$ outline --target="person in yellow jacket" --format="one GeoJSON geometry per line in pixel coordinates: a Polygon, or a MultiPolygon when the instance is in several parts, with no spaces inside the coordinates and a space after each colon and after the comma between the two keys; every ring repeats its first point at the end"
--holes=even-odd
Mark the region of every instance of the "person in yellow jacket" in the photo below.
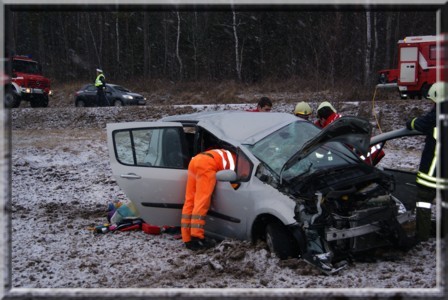
{"type": "Polygon", "coordinates": [[[105,76],[102,70],[100,69],[96,69],[97,75],[96,79],[95,80],[95,86],[97,89],[97,106],[108,106],[109,104],[105,94],[106,85],[105,76]]]}
{"type": "Polygon", "coordinates": [[[216,172],[227,169],[235,170],[236,156],[230,151],[223,149],[213,149],[198,154],[191,159],[188,168],[188,176],[185,196],[185,200],[182,211],[181,222],[181,230],[182,240],[188,249],[195,250],[212,247],[213,243],[205,239],[205,233],[204,229],[206,216],[210,206],[212,194],[216,184],[216,172]]]}

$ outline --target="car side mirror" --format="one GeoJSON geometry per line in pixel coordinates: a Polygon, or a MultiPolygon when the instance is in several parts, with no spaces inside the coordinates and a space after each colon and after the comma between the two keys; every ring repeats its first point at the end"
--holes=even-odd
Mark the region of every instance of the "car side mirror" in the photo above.
{"type": "Polygon", "coordinates": [[[216,177],[217,181],[234,182],[237,180],[237,175],[235,171],[231,170],[221,170],[216,173],[216,177]]]}

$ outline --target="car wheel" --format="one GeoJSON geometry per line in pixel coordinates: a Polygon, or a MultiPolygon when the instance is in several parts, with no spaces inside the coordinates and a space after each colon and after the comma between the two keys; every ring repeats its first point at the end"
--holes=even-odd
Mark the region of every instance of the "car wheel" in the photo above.
{"type": "Polygon", "coordinates": [[[114,106],[123,106],[123,104],[121,100],[115,100],[114,102],[114,106]]]}
{"type": "Polygon", "coordinates": [[[275,254],[278,258],[283,259],[298,257],[299,251],[297,243],[289,231],[284,225],[277,222],[271,222],[266,227],[266,242],[268,247],[271,252],[275,254]]]}
{"type": "Polygon", "coordinates": [[[86,105],[85,100],[83,99],[77,99],[76,102],[76,107],[85,107],[86,105]]]}

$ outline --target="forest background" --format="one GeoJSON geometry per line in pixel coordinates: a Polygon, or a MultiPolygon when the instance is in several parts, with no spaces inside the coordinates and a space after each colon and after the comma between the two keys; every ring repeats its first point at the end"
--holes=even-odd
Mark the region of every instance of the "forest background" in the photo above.
{"type": "Polygon", "coordinates": [[[145,5],[21,5],[5,5],[5,42],[7,54],[29,55],[41,63],[45,75],[52,80],[52,88],[57,90],[63,87],[73,92],[82,84],[94,81],[96,68],[103,68],[108,82],[121,84],[140,93],[163,91],[174,94],[191,89],[203,91],[216,89],[209,102],[231,102],[234,98],[235,91],[252,86],[264,94],[270,91],[307,92],[327,90],[337,92],[346,100],[370,99],[372,87],[376,85],[380,69],[397,68],[397,42],[407,36],[436,34],[436,12],[441,6],[432,4],[367,6],[359,5],[271,5],[267,6],[253,5],[240,6],[212,5],[165,6],[145,5]]]}

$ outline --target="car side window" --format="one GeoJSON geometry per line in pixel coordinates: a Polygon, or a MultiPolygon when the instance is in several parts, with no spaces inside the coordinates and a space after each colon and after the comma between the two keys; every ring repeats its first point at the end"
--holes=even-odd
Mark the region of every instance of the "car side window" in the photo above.
{"type": "Polygon", "coordinates": [[[176,169],[186,169],[190,158],[188,153],[184,135],[182,128],[146,128],[144,129],[131,129],[115,131],[113,135],[116,157],[118,162],[125,165],[148,167],[175,168],[176,169]]]}
{"type": "Polygon", "coordinates": [[[87,87],[86,90],[89,91],[96,91],[96,87],[93,85],[91,85],[87,87]]]}

